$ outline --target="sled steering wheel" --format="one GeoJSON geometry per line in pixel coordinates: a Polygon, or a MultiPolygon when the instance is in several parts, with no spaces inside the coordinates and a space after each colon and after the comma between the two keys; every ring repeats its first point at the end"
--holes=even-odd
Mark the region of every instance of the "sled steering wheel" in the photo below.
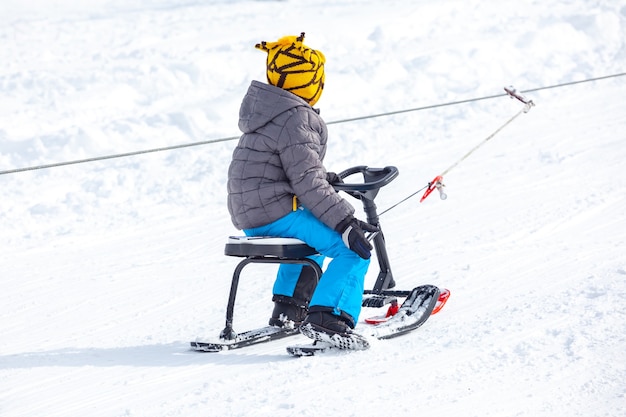
{"type": "Polygon", "coordinates": [[[362,183],[332,183],[333,187],[338,191],[344,191],[358,199],[364,196],[373,200],[379,189],[388,184],[398,176],[398,169],[394,166],[389,166],[382,168],[373,168],[362,165],[349,168],[339,173],[338,176],[343,180],[355,174],[361,174],[363,179],[362,183]]]}

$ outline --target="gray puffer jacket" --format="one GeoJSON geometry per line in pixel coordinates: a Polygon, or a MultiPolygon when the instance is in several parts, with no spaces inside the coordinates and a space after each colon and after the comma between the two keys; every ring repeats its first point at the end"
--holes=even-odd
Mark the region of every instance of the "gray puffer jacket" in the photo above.
{"type": "Polygon", "coordinates": [[[297,196],[297,201],[333,230],[338,223],[354,212],[354,208],[336,192],[326,179],[327,172],[322,162],[326,151],[327,133],[326,125],[319,115],[307,102],[295,95],[280,88],[253,80],[240,108],[239,128],[243,133],[234,151],[228,174],[228,208],[234,225],[239,229],[253,228],[268,224],[290,213],[293,209],[293,195],[297,196]]]}

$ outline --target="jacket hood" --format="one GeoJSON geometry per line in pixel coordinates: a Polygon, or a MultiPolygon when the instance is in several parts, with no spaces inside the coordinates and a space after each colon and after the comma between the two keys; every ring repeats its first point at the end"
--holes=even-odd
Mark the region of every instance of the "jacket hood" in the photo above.
{"type": "Polygon", "coordinates": [[[243,133],[249,133],[255,131],[269,122],[279,115],[293,108],[301,106],[310,107],[308,103],[303,99],[290,92],[274,86],[254,80],[251,84],[242,102],[240,109],[238,126],[243,133]]]}

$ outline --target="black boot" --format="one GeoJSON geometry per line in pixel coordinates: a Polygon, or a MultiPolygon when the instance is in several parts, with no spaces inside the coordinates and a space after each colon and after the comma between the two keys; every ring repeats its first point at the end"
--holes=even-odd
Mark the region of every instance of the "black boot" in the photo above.
{"type": "Polygon", "coordinates": [[[346,349],[363,350],[369,348],[369,343],[365,337],[352,331],[355,325],[354,320],[348,315],[342,312],[341,315],[334,314],[332,308],[328,307],[313,306],[310,309],[300,328],[301,333],[314,340],[329,343],[334,346],[341,349],[346,349]]]}
{"type": "Polygon", "coordinates": [[[309,265],[303,266],[298,278],[292,297],[281,295],[274,295],[272,300],[276,303],[271,317],[269,321],[269,325],[282,327],[286,324],[298,327],[304,319],[307,313],[309,302],[317,284],[317,276],[315,270],[309,265]]]}
{"type": "Polygon", "coordinates": [[[274,295],[273,300],[275,304],[272,315],[269,321],[269,325],[274,326],[282,327],[286,325],[289,326],[298,327],[304,319],[307,313],[307,307],[306,303],[301,302],[291,297],[276,295],[274,295]]]}

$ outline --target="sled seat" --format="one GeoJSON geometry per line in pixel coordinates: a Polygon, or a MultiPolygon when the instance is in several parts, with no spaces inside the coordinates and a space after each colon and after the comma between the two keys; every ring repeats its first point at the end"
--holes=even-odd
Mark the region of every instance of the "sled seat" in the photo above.
{"type": "Polygon", "coordinates": [[[242,236],[230,236],[225,247],[225,255],[229,256],[244,257],[273,257],[281,259],[285,259],[290,258],[294,259],[305,258],[312,255],[316,255],[317,251],[299,239],[267,236],[254,237],[242,236]]]}
{"type": "Polygon", "coordinates": [[[230,292],[226,312],[226,325],[219,337],[223,339],[234,340],[238,335],[233,329],[233,322],[235,302],[241,274],[245,266],[253,263],[260,264],[297,264],[312,267],[317,281],[322,277],[322,270],[319,263],[308,257],[319,253],[300,239],[265,236],[258,237],[236,236],[230,236],[225,246],[225,255],[245,258],[238,263],[233,273],[230,292]]]}

